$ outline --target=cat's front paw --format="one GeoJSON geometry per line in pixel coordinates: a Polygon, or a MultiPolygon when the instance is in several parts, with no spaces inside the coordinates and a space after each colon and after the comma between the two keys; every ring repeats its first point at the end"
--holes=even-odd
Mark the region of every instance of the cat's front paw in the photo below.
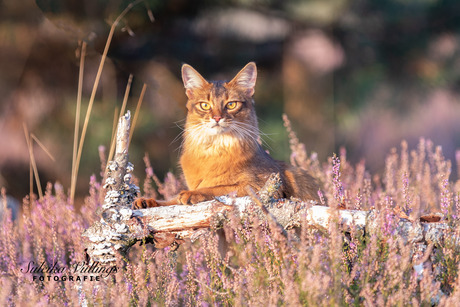
{"type": "Polygon", "coordinates": [[[159,205],[156,201],[155,199],[151,198],[150,199],[144,198],[139,198],[135,200],[134,201],[132,204],[132,208],[135,209],[142,209],[152,207],[158,207],[159,205]]]}
{"type": "Polygon", "coordinates": [[[183,191],[179,193],[178,198],[178,202],[184,205],[192,205],[208,200],[213,199],[209,197],[209,196],[197,191],[183,191]]]}

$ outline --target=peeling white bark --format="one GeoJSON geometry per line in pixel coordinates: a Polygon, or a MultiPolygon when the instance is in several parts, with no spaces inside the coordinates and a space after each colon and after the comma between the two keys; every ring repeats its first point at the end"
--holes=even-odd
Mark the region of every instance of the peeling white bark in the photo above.
{"type": "Polygon", "coordinates": [[[139,188],[131,182],[131,173],[133,170],[133,165],[128,162],[128,149],[131,118],[129,110],[125,115],[120,117],[117,130],[116,153],[113,161],[109,162],[107,167],[104,187],[107,191],[102,207],[101,220],[95,223],[82,234],[86,238],[85,242],[87,254],[95,261],[99,261],[103,263],[114,261],[116,260],[116,251],[125,252],[134,242],[129,233],[129,229],[126,222],[132,217],[132,211],[129,207],[139,192],[139,188]]]}

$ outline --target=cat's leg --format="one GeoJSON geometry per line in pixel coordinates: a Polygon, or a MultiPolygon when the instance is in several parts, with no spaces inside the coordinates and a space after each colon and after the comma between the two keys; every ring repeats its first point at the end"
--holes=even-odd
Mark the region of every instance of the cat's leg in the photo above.
{"type": "Polygon", "coordinates": [[[226,194],[235,193],[239,196],[247,195],[246,186],[242,185],[235,184],[233,185],[225,185],[213,187],[196,189],[197,190],[188,190],[180,192],[177,198],[178,203],[185,205],[191,205],[199,203],[205,201],[213,200],[217,196],[228,195],[226,194]]]}
{"type": "Polygon", "coordinates": [[[153,207],[166,206],[176,205],[179,204],[177,200],[177,198],[172,198],[174,199],[168,201],[156,200],[152,198],[138,198],[133,202],[132,207],[134,209],[140,209],[153,207]]]}
{"type": "Polygon", "coordinates": [[[231,193],[235,193],[239,196],[247,195],[246,186],[242,185],[235,184],[233,185],[225,185],[213,187],[196,189],[197,190],[185,190],[180,192],[178,196],[168,201],[162,201],[153,199],[143,198],[139,198],[134,201],[133,206],[134,209],[148,208],[151,207],[166,206],[182,204],[183,205],[193,205],[201,202],[215,199],[216,196],[226,195],[231,193]]]}

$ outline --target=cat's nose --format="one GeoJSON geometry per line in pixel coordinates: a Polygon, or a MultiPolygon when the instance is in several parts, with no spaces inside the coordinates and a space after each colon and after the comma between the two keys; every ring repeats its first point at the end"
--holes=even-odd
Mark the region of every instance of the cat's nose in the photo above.
{"type": "Polygon", "coordinates": [[[214,116],[213,118],[216,122],[217,123],[223,118],[220,116],[214,116]]]}

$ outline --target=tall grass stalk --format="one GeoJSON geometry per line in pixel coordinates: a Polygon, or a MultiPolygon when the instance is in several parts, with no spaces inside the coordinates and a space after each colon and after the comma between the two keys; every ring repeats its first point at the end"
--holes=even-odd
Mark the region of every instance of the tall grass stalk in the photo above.
{"type": "MultiPolygon", "coordinates": [[[[37,167],[33,150],[33,146],[29,132],[26,124],[24,123],[23,122],[23,127],[27,145],[28,146],[30,162],[32,167],[35,178],[36,183],[39,196],[40,200],[41,199],[43,198],[43,194],[40,181],[37,167]]],[[[32,200],[33,188],[33,183],[31,186],[31,194],[30,196],[32,200]]]]}
{"type": "Polygon", "coordinates": [[[137,122],[140,110],[143,100],[147,86],[144,82],[144,84],[141,93],[139,97],[138,101],[134,115],[133,119],[132,126],[129,137],[128,146],[130,144],[135,127],[137,122]]]}
{"type": "Polygon", "coordinates": [[[81,159],[82,152],[87,130],[90,117],[97,90],[101,76],[111,42],[116,28],[120,22],[129,11],[136,5],[144,0],[138,0],[129,4],[123,11],[116,19],[113,23],[110,30],[102,56],[100,62],[99,66],[93,86],[83,126],[79,143],[77,155],[75,162],[75,170],[74,174],[75,178],[74,185],[71,190],[75,191],[76,184],[76,180],[81,159]]]}
{"type": "Polygon", "coordinates": [[[82,41],[80,55],[79,78],[78,84],[77,97],[77,101],[75,119],[74,139],[73,150],[72,162],[71,179],[71,183],[70,198],[72,203],[73,203],[75,195],[76,184],[78,169],[76,162],[77,158],[77,149],[79,136],[80,122],[80,114],[82,94],[83,81],[84,71],[86,52],[86,47],[87,45],[85,41],[82,41]]]}
{"type": "Polygon", "coordinates": [[[41,148],[48,156],[53,162],[55,162],[55,158],[54,157],[42,142],[33,134],[30,134],[31,137],[41,148]]]}
{"type": "MultiPolygon", "coordinates": [[[[111,161],[113,157],[115,149],[116,133],[118,125],[118,116],[114,118],[114,122],[111,141],[109,154],[108,156],[108,160],[106,161],[111,161]]],[[[121,109],[119,114],[122,115],[124,114],[126,107],[130,91],[132,83],[133,76],[131,73],[130,75],[126,86],[125,93],[121,109]]]]}
{"type": "MultiPolygon", "coordinates": [[[[108,151],[111,151],[114,143],[114,139],[116,138],[117,127],[118,125],[118,120],[120,116],[120,114],[118,106],[116,106],[114,112],[114,114],[112,126],[112,132],[110,144],[110,150],[108,151]]],[[[109,159],[108,161],[110,161],[109,159]]]]}

